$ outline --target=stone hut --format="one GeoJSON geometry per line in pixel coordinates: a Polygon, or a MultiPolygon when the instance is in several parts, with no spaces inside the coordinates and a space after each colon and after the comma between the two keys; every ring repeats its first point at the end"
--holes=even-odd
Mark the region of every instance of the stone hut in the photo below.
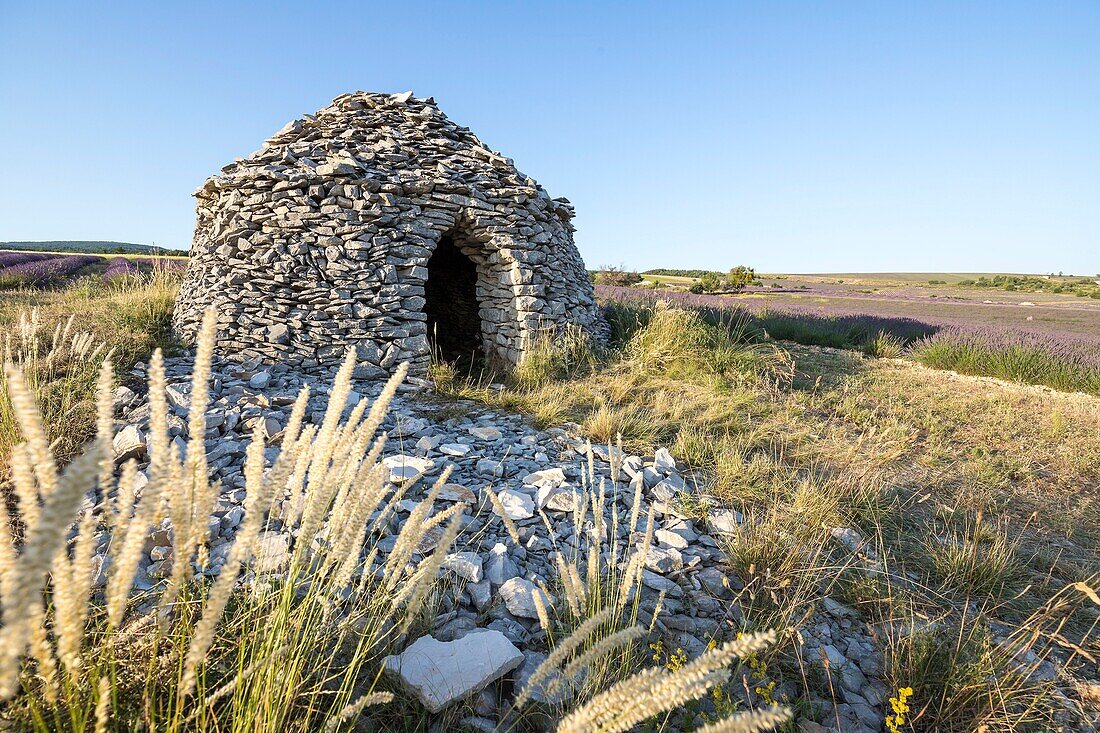
{"type": "Polygon", "coordinates": [[[183,340],[192,340],[206,306],[215,305],[219,315],[219,350],[230,357],[282,362],[305,371],[326,370],[339,363],[349,345],[357,347],[362,376],[381,375],[401,361],[411,361],[413,374],[424,374],[434,352],[448,360],[482,358],[496,366],[517,365],[536,338],[572,323],[598,336],[603,326],[586,270],[572,239],[572,206],[566,199],[554,198],[501,154],[491,151],[468,129],[448,120],[431,98],[359,92],[338,97],[324,109],[288,124],[254,153],[223,168],[197,191],[197,222],[187,270],[172,321],[183,340]]]}

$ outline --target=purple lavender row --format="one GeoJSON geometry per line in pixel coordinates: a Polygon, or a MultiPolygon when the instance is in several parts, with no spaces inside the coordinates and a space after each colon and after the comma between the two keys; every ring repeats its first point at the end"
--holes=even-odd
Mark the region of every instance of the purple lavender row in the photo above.
{"type": "Polygon", "coordinates": [[[46,253],[5,252],[0,252],[0,269],[28,262],[33,262],[47,260],[58,256],[46,253]]]}
{"type": "Polygon", "coordinates": [[[91,264],[101,261],[103,257],[88,255],[71,255],[67,256],[55,256],[48,259],[21,263],[0,270],[0,278],[17,280],[29,285],[43,285],[75,273],[91,264]]]}
{"type": "Polygon", "coordinates": [[[918,354],[933,349],[951,348],[958,351],[969,350],[1013,356],[1020,356],[1030,353],[1042,353],[1068,368],[1100,370],[1100,343],[1083,335],[1069,334],[1045,334],[1026,332],[1014,332],[992,327],[971,327],[949,326],[913,344],[913,351],[918,354]]]}
{"type": "Polygon", "coordinates": [[[139,271],[138,267],[129,258],[121,257],[115,257],[110,260],[102,276],[104,280],[111,280],[115,278],[131,275],[136,275],[139,271]]]}
{"type": "Polygon", "coordinates": [[[171,259],[159,257],[141,257],[137,258],[115,257],[109,263],[103,275],[104,281],[119,277],[138,274],[143,271],[159,271],[172,272],[181,271],[186,268],[187,260],[183,259],[171,259]]]}

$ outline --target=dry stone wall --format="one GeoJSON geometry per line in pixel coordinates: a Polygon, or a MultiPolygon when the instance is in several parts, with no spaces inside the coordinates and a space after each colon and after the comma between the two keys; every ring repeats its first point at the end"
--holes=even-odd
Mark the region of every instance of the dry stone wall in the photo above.
{"type": "Polygon", "coordinates": [[[466,345],[497,364],[517,364],[538,334],[575,324],[599,336],[604,328],[587,274],[572,238],[572,207],[566,199],[555,199],[505,157],[488,149],[469,130],[450,121],[431,99],[361,92],[340,96],[321,111],[290,123],[256,152],[223,168],[197,191],[197,221],[189,265],[174,314],[174,326],[185,341],[193,337],[205,308],[213,304],[219,312],[219,350],[246,358],[258,357],[308,371],[328,368],[340,360],[349,344],[357,347],[363,377],[410,360],[413,373],[423,373],[430,364],[431,335],[439,334],[440,345],[464,329],[480,335],[480,343],[466,345]],[[452,284],[454,257],[431,258],[437,247],[453,247],[471,262],[469,287],[452,284]],[[453,296],[430,301],[425,292],[476,294],[476,303],[455,302],[453,296]],[[458,322],[464,312],[476,313],[477,323],[458,322]]]}

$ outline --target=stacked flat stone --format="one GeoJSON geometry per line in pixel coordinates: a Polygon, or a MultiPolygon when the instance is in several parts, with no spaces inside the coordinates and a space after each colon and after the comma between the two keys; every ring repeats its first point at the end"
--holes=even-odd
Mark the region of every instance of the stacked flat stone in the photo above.
{"type": "Polygon", "coordinates": [[[175,329],[185,341],[192,340],[205,308],[214,304],[219,314],[219,352],[320,372],[340,361],[349,345],[357,347],[362,376],[380,376],[402,361],[410,361],[413,374],[423,374],[431,362],[424,294],[430,255],[445,236],[474,263],[483,353],[492,363],[516,365],[541,331],[555,331],[573,323],[599,336],[603,325],[587,273],[572,238],[572,205],[565,199],[555,199],[505,157],[488,149],[473,133],[447,119],[431,98],[359,92],[340,96],[324,109],[288,124],[256,152],[223,168],[197,191],[197,220],[189,265],[174,314],[175,329]]]}

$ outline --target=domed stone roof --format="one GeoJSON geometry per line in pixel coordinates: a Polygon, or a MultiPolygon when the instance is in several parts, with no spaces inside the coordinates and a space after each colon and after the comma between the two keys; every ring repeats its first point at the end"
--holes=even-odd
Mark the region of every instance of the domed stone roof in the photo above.
{"type": "Polygon", "coordinates": [[[231,354],[283,361],[306,369],[331,366],[349,345],[355,345],[368,370],[383,373],[400,361],[412,361],[414,373],[426,370],[433,352],[448,359],[481,358],[503,365],[516,365],[537,338],[551,337],[570,323],[597,334],[603,328],[587,274],[572,240],[572,207],[566,199],[553,199],[531,178],[518,171],[510,159],[489,149],[471,132],[448,119],[430,98],[358,92],[339,97],[324,109],[288,124],[255,152],[224,167],[197,191],[197,221],[190,262],[174,316],[175,327],[185,339],[193,335],[205,306],[218,306],[220,347],[231,354]]]}

